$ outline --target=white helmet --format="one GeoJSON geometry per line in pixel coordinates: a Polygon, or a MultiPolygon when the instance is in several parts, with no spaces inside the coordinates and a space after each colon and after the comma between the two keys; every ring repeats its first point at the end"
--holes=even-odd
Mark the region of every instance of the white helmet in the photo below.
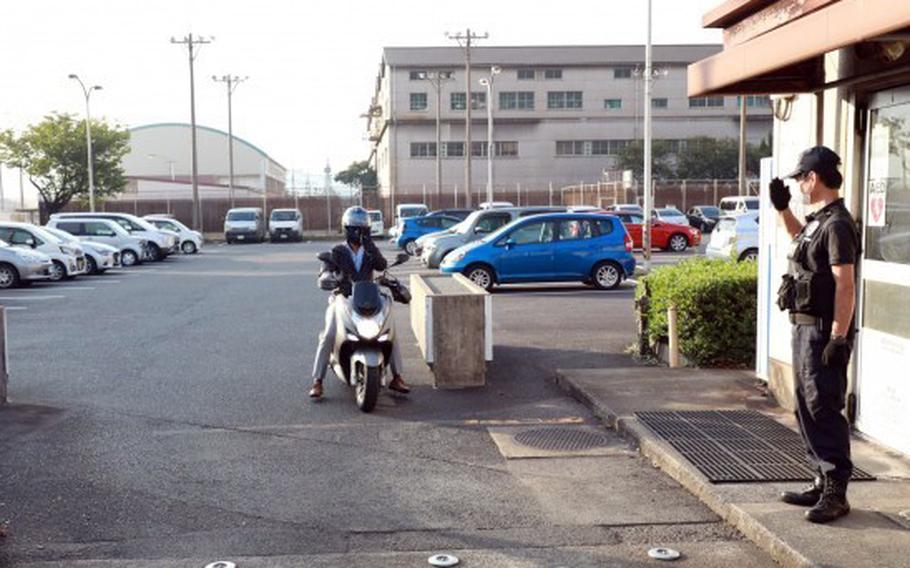
{"type": "Polygon", "coordinates": [[[369,228],[370,226],[369,213],[362,207],[356,206],[352,206],[345,211],[342,218],[342,226],[346,228],[349,227],[354,227],[369,228]]]}

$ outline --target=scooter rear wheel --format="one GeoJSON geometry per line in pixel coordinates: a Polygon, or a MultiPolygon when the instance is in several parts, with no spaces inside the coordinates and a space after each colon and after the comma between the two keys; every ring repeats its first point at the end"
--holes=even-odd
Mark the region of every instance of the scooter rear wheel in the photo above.
{"type": "Polygon", "coordinates": [[[364,412],[369,412],[373,410],[377,404],[380,387],[381,377],[381,367],[360,367],[357,371],[358,375],[356,380],[355,389],[355,398],[358,408],[364,412]]]}

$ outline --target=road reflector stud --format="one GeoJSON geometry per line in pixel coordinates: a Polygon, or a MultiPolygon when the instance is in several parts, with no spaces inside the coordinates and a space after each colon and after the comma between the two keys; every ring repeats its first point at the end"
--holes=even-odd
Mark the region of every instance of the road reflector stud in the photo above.
{"type": "Polygon", "coordinates": [[[649,550],[648,555],[653,559],[668,561],[671,561],[679,559],[681,555],[678,551],[672,549],[666,548],[654,548],[649,550]]]}
{"type": "Polygon", "coordinates": [[[443,568],[447,567],[451,567],[455,566],[459,564],[459,559],[453,555],[443,554],[438,554],[430,557],[428,561],[430,565],[443,568]]]}
{"type": "Polygon", "coordinates": [[[236,564],[232,562],[226,561],[217,561],[209,564],[204,568],[236,568],[236,564]]]}

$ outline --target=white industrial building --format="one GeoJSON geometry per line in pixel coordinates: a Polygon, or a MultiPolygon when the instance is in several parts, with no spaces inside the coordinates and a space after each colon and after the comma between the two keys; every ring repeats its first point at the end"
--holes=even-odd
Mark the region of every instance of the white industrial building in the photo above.
{"type": "MultiPolygon", "coordinates": [[[[501,67],[501,73],[493,78],[494,186],[511,190],[519,183],[524,191],[546,191],[551,183],[557,186],[602,180],[602,170],[614,167],[617,151],[632,141],[642,138],[644,46],[530,46],[526,47],[476,47],[472,49],[472,186],[475,192],[486,185],[487,94],[479,79],[490,75],[492,65],[501,67]]],[[[450,192],[456,185],[464,188],[465,90],[464,50],[454,47],[385,48],[371,101],[368,128],[382,195],[419,194],[426,185],[435,190],[436,152],[442,157],[443,191],[450,192]],[[440,73],[451,78],[440,83],[441,147],[436,149],[436,88],[425,77],[440,73]]],[[[693,137],[739,138],[739,97],[687,97],[687,64],[720,52],[720,45],[663,45],[654,47],[653,136],[677,148],[693,137]]],[[[747,140],[755,145],[771,133],[771,112],[767,97],[745,97],[748,113],[747,140]]]]}
{"type": "MultiPolygon", "coordinates": [[[[125,190],[118,198],[124,200],[192,199],[191,128],[188,123],[159,123],[130,128],[130,152],[122,159],[128,183],[125,190]]],[[[233,140],[234,170],[234,197],[261,197],[264,189],[271,195],[285,195],[286,169],[256,145],[235,136],[233,140]]],[[[230,198],[228,133],[211,127],[197,125],[197,155],[199,192],[202,198],[230,198]]]]}

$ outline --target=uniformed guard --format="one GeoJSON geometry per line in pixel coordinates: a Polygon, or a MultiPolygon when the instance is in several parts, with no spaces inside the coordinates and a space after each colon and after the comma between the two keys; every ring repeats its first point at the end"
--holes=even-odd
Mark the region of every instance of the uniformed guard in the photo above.
{"type": "Polygon", "coordinates": [[[796,388],[797,416],[810,463],[817,473],[814,484],[800,492],[784,492],[780,499],[790,504],[812,507],[805,513],[808,521],[825,524],[847,514],[851,511],[845,494],[852,471],[850,452],[850,427],[843,414],[847,385],[847,369],[854,337],[855,265],[859,249],[859,240],[856,225],[839,194],[843,179],[838,169],[840,158],[835,152],[825,146],[817,146],[802,152],[797,170],[786,176],[795,180],[806,203],[818,207],[803,225],[789,208],[791,193],[782,180],[775,178],[770,185],[770,198],[793,241],[790,248],[789,269],[780,288],[778,303],[781,309],[789,310],[792,327],[793,366],[796,388]]]}

